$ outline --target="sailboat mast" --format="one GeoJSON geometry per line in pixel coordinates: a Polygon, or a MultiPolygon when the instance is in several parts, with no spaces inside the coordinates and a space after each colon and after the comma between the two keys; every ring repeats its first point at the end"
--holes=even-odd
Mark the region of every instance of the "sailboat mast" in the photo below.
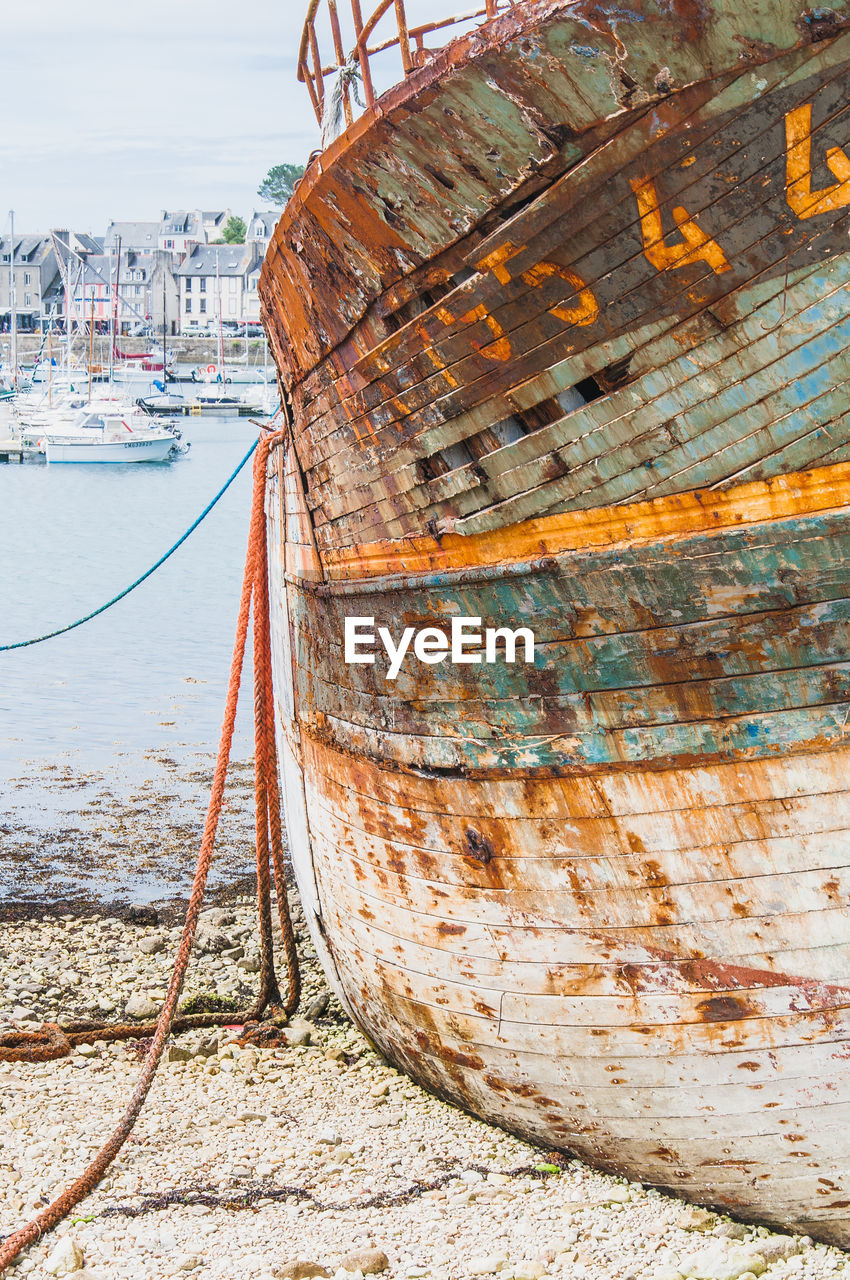
{"type": "Polygon", "coordinates": [[[93,369],[94,334],[95,318],[95,295],[94,284],[92,284],[90,316],[89,354],[88,371],[88,400],[91,400],[92,391],[93,369]]]}
{"type": "Polygon", "coordinates": [[[120,294],[119,290],[120,282],[120,270],[122,246],[122,240],[120,234],[117,238],[116,251],[117,257],[113,298],[112,345],[112,351],[113,361],[117,353],[117,345],[120,322],[120,294]]]}
{"type": "Polygon", "coordinates": [[[219,340],[219,362],[222,385],[226,384],[226,373],[224,359],[223,326],[222,317],[222,301],[221,286],[220,263],[220,256],[218,248],[216,248],[216,271],[218,302],[219,340]]]}
{"type": "Polygon", "coordinates": [[[15,245],[14,210],[10,210],[10,233],[11,237],[10,260],[10,314],[11,336],[11,369],[14,390],[17,390],[18,384],[17,316],[15,268],[15,245]]]}
{"type": "MultiPolygon", "coordinates": [[[[108,380],[110,387],[113,383],[114,367],[115,325],[116,297],[117,278],[113,283],[113,257],[112,250],[110,246],[108,271],[109,287],[109,345],[108,368],[108,380]]],[[[120,236],[118,242],[120,246],[120,236]]]]}

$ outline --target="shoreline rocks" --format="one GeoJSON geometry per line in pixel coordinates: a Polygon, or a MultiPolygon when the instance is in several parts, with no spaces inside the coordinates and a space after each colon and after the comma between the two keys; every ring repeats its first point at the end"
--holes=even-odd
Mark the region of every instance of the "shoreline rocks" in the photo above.
{"type": "MultiPolygon", "coordinates": [[[[238,1045],[239,1027],[202,1028],[171,1038],[147,1103],[130,1139],[97,1189],[63,1225],[27,1251],[10,1276],[69,1276],[76,1280],[309,1280],[312,1276],[348,1280],[379,1274],[394,1280],[467,1280],[471,1275],[523,1280],[832,1280],[848,1261],[840,1251],[742,1223],[567,1160],[560,1172],[550,1156],[430,1096],[382,1060],[330,997],[295,900],[294,916],[303,962],[303,1008],[274,1045],[238,1045]]],[[[153,914],[31,920],[6,923],[0,944],[0,1027],[92,1016],[151,1018],[164,998],[181,929],[153,914]]],[[[13,1229],[77,1177],[114,1125],[136,1083],[143,1046],[103,1039],[53,1063],[0,1065],[0,1236],[13,1229]]],[[[182,999],[199,1007],[223,996],[235,1010],[250,1005],[257,977],[242,961],[259,959],[253,902],[245,897],[202,913],[203,944],[194,951],[182,999]]]]}

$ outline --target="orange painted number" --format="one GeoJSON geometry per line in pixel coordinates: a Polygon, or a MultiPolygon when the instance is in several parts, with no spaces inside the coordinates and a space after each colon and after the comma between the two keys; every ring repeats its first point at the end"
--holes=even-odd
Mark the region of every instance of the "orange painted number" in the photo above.
{"type": "Polygon", "coordinates": [[[786,114],[786,195],[788,204],[801,220],[820,214],[837,210],[850,204],[850,161],[842,148],[832,147],[826,151],[826,162],[837,182],[829,187],[813,191],[811,166],[812,103],[806,103],[786,114]]]}
{"type": "Polygon", "coordinates": [[[722,249],[716,241],[707,236],[682,206],[673,206],[672,214],[682,238],[678,244],[668,245],[665,241],[658,196],[654,182],[649,178],[629,180],[636,198],[640,217],[644,256],[659,271],[671,270],[704,260],[717,275],[728,270],[730,266],[722,249]]]}
{"type": "MultiPolygon", "coordinates": [[[[550,308],[550,313],[568,324],[588,325],[594,322],[599,314],[599,307],[593,292],[575,272],[558,264],[544,261],[522,273],[522,279],[531,287],[536,287],[555,274],[568,283],[577,294],[577,305],[568,308],[560,305],[550,308]]],[[[501,284],[509,284],[512,278],[505,263],[521,251],[509,241],[476,264],[480,271],[490,270],[501,284]]]]}
{"type": "MultiPolygon", "coordinates": [[[[473,341],[472,346],[488,359],[500,362],[506,362],[511,359],[512,353],[510,342],[498,321],[489,313],[484,305],[479,305],[459,317],[462,323],[472,325],[483,319],[493,336],[493,341],[484,344],[473,341]]],[[[454,322],[455,317],[447,308],[441,307],[436,310],[435,314],[447,326],[454,322]]]]}
{"type": "Polygon", "coordinates": [[[593,323],[599,315],[599,307],[593,292],[575,272],[558,264],[543,261],[524,273],[522,278],[530,287],[536,287],[555,274],[571,285],[577,296],[577,305],[569,308],[559,305],[550,308],[550,313],[567,324],[588,325],[593,323]]]}

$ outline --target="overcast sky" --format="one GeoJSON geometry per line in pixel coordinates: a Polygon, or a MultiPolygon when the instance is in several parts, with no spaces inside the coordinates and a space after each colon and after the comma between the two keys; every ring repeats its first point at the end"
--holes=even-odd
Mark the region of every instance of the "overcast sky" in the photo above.
{"type": "Polygon", "coordinates": [[[271,164],[302,161],[318,143],[318,131],[304,86],[296,83],[296,57],[306,0],[78,0],[4,0],[0,6],[0,82],[3,88],[3,129],[0,138],[0,227],[8,230],[8,209],[15,209],[17,231],[45,231],[62,225],[102,235],[110,219],[157,219],[163,208],[230,208],[244,217],[261,204],[255,191],[271,164]]]}

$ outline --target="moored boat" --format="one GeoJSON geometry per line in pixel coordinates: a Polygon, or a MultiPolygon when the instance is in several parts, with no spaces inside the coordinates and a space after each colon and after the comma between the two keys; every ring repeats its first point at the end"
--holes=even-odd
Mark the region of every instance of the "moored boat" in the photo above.
{"type": "Polygon", "coordinates": [[[691,1198],[850,1246],[849,1074],[850,1038],[850,415],[847,410],[847,240],[850,181],[847,5],[811,10],[795,0],[745,12],[731,3],[591,5],[553,0],[490,1],[459,36],[452,18],[413,30],[387,0],[364,23],[352,5],[354,55],[337,25],[333,48],[322,51],[312,0],[299,64],[329,142],[289,202],[270,246],[260,284],[265,321],[292,415],[268,479],[275,666],[289,844],[316,945],[340,999],[387,1056],[438,1093],[525,1136],[691,1198]],[[379,96],[372,78],[373,50],[398,49],[405,78],[379,96]]]}
{"type": "Polygon", "coordinates": [[[123,411],[121,407],[90,403],[70,416],[57,409],[40,422],[20,429],[22,444],[37,448],[49,463],[98,464],[119,464],[168,461],[187,450],[173,430],[163,425],[152,426],[146,414],[123,411]]]}

